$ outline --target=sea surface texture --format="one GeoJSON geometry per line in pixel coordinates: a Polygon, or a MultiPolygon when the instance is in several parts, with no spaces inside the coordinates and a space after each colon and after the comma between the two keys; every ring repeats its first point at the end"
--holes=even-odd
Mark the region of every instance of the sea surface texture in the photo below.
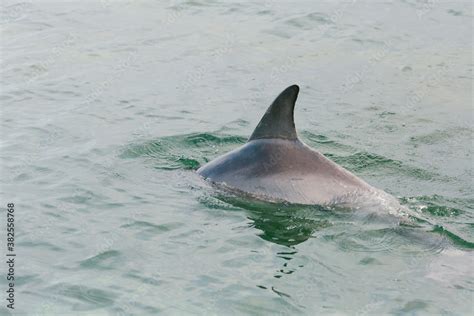
{"type": "MultiPolygon", "coordinates": [[[[473,4],[469,1],[238,1],[6,1],[1,3],[1,141],[1,208],[15,202],[16,251],[15,309],[16,315],[317,315],[322,314],[473,315],[474,274],[473,114],[472,91],[473,4]],[[220,192],[203,181],[194,171],[208,161],[245,143],[270,103],[285,87],[297,83],[301,89],[294,114],[298,133],[304,142],[376,187],[394,195],[410,212],[410,223],[401,225],[383,216],[385,209],[352,211],[255,202],[220,192]]],[[[7,265],[2,264],[0,314],[6,315],[7,265]]],[[[6,231],[0,244],[5,255],[6,231]]]]}

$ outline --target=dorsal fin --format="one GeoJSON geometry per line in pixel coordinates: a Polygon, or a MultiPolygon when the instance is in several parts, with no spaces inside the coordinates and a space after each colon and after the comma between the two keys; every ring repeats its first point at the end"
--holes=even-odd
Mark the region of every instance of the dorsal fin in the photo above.
{"type": "Polygon", "coordinates": [[[297,136],[294,121],[294,110],[295,104],[299,91],[299,87],[296,85],[292,85],[284,90],[274,101],[267,110],[257,126],[249,139],[249,141],[257,139],[268,138],[278,138],[283,139],[296,140],[297,136]]]}

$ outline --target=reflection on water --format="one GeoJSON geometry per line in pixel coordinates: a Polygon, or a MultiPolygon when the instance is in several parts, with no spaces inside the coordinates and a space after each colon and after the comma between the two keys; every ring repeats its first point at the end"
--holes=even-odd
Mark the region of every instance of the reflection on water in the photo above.
{"type": "Polygon", "coordinates": [[[413,254],[415,249],[434,253],[439,252],[450,243],[461,247],[472,248],[473,244],[438,226],[434,227],[423,221],[400,221],[394,216],[381,216],[377,213],[384,210],[352,210],[339,208],[335,210],[319,206],[302,206],[286,204],[278,204],[246,199],[241,197],[233,196],[227,193],[221,193],[210,199],[199,199],[207,207],[215,208],[215,199],[227,203],[244,211],[251,222],[251,227],[257,229],[256,235],[267,241],[292,248],[310,238],[321,238],[325,240],[335,242],[346,251],[378,252],[376,251],[406,252],[405,256],[413,254]]]}
{"type": "Polygon", "coordinates": [[[322,213],[331,211],[315,206],[309,207],[286,205],[277,205],[268,203],[246,200],[242,198],[221,195],[219,198],[224,201],[247,211],[247,217],[254,223],[251,225],[259,231],[258,235],[263,239],[274,243],[286,246],[292,246],[300,244],[310,238],[314,233],[331,225],[330,221],[322,213]]]}

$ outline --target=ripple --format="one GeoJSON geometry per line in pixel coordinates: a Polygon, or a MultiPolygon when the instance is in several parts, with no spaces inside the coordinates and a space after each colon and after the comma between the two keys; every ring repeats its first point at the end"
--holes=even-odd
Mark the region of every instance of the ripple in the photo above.
{"type": "Polygon", "coordinates": [[[447,198],[440,195],[432,195],[430,196],[408,197],[401,199],[402,203],[413,209],[420,211],[423,213],[427,213],[430,215],[440,217],[455,217],[460,215],[464,213],[462,208],[468,208],[472,209],[472,205],[474,205],[474,199],[459,199],[447,198]]]}
{"type": "Polygon", "coordinates": [[[35,6],[30,2],[26,1],[24,2],[20,2],[12,5],[4,6],[0,12],[0,24],[4,25],[5,24],[15,22],[24,19],[27,15],[31,13],[33,7],[35,6]]]}
{"type": "Polygon", "coordinates": [[[306,15],[289,19],[285,22],[287,25],[303,30],[311,30],[318,26],[318,25],[322,25],[333,24],[330,17],[324,13],[316,12],[311,13],[306,15]]]}
{"type": "Polygon", "coordinates": [[[63,283],[47,288],[47,292],[51,292],[64,297],[71,298],[79,302],[79,304],[73,304],[74,310],[91,310],[113,305],[117,295],[110,291],[106,291],[99,289],[81,285],[74,285],[63,283]]]}
{"type": "MultiPolygon", "coordinates": [[[[125,159],[142,157],[153,158],[153,163],[155,168],[164,170],[185,169],[195,170],[212,159],[233,149],[247,142],[246,138],[240,136],[205,133],[195,133],[182,135],[163,137],[156,140],[130,146],[124,150],[120,157],[125,159]]],[[[408,166],[401,162],[368,152],[354,152],[352,147],[338,143],[325,136],[303,131],[302,136],[310,144],[316,144],[325,156],[353,172],[377,173],[382,172],[396,174],[403,174],[417,179],[426,180],[438,179],[442,176],[423,169],[408,166]]]]}
{"type": "Polygon", "coordinates": [[[421,300],[414,300],[407,302],[402,308],[396,311],[397,312],[401,314],[410,314],[418,312],[426,311],[429,306],[428,302],[421,300]]]}
{"type": "Polygon", "coordinates": [[[229,210],[230,211],[235,210],[239,210],[240,208],[228,203],[223,200],[211,195],[206,194],[198,197],[198,201],[204,206],[209,209],[229,210]]]}
{"type": "Polygon", "coordinates": [[[449,9],[447,12],[452,15],[455,16],[464,16],[463,12],[461,11],[456,10],[452,9],[449,9]]]}
{"type": "MultiPolygon", "coordinates": [[[[444,179],[441,175],[419,168],[414,167],[407,165],[400,161],[395,160],[373,153],[356,151],[357,149],[348,145],[342,144],[330,139],[324,135],[314,134],[307,131],[302,131],[302,137],[308,144],[318,148],[325,156],[353,172],[358,173],[383,174],[402,174],[409,177],[413,177],[421,180],[444,179]]],[[[387,115],[389,112],[385,112],[387,115]]]]}
{"type": "Polygon", "coordinates": [[[121,227],[130,229],[137,230],[137,237],[143,240],[147,240],[157,235],[171,231],[183,226],[183,223],[175,222],[157,225],[149,222],[143,221],[134,221],[131,223],[122,225],[121,227]]]}
{"type": "Polygon", "coordinates": [[[24,275],[16,277],[16,281],[17,285],[22,285],[41,281],[40,275],[38,274],[32,274],[28,275],[24,274],[24,275]]]}
{"type": "Polygon", "coordinates": [[[450,198],[436,194],[429,196],[407,197],[401,199],[401,202],[415,212],[414,216],[419,218],[426,217],[422,220],[426,226],[426,222],[432,223],[428,229],[437,234],[447,238],[455,245],[461,248],[473,249],[474,245],[472,241],[472,227],[469,227],[469,222],[472,221],[470,213],[473,208],[474,200],[471,198],[450,198]]]}
{"type": "Polygon", "coordinates": [[[382,264],[376,259],[372,257],[366,257],[362,259],[359,262],[360,265],[378,265],[382,264]]]}
{"type": "Polygon", "coordinates": [[[131,145],[121,154],[121,158],[133,158],[144,157],[153,158],[153,163],[155,168],[164,170],[183,169],[188,169],[195,170],[202,164],[206,163],[216,156],[224,153],[232,149],[238,145],[245,143],[246,139],[242,137],[237,136],[203,133],[194,133],[191,134],[163,137],[153,141],[135,145],[131,145]]]}
{"type": "Polygon", "coordinates": [[[449,245],[442,236],[430,234],[423,230],[419,230],[398,226],[399,227],[377,229],[373,230],[363,228],[358,231],[344,233],[338,236],[335,240],[339,247],[343,251],[372,253],[381,252],[392,253],[402,257],[420,257],[431,256],[442,252],[449,245]]]}
{"type": "Polygon", "coordinates": [[[119,262],[118,258],[119,258],[121,254],[119,251],[113,250],[109,250],[100,253],[90,258],[83,260],[80,262],[80,266],[84,268],[99,269],[112,269],[111,265],[114,263],[118,263],[119,262]]]}
{"type": "Polygon", "coordinates": [[[472,137],[473,133],[473,130],[469,128],[457,127],[458,128],[453,128],[442,130],[437,130],[430,133],[418,136],[414,136],[410,138],[410,142],[414,144],[432,145],[436,144],[443,143],[454,138],[454,136],[468,136],[472,137]]]}
{"type": "Polygon", "coordinates": [[[183,225],[180,223],[172,223],[157,225],[149,222],[141,221],[134,221],[133,223],[127,224],[122,225],[121,227],[126,228],[134,228],[152,230],[158,232],[166,232],[183,225]]]}
{"type": "Polygon", "coordinates": [[[442,226],[438,225],[436,225],[433,229],[432,231],[440,234],[449,238],[456,245],[463,248],[474,249],[474,243],[464,239],[460,236],[456,234],[442,226]]]}
{"type": "Polygon", "coordinates": [[[29,242],[25,241],[24,242],[20,242],[19,241],[18,246],[24,247],[39,248],[43,248],[44,250],[48,250],[57,252],[61,252],[65,250],[64,249],[60,247],[54,245],[48,242],[44,241],[38,241],[32,242],[34,241],[29,242]]]}
{"type": "Polygon", "coordinates": [[[162,282],[153,277],[146,277],[142,275],[140,271],[132,271],[125,273],[124,276],[125,277],[139,281],[141,283],[148,285],[158,286],[162,284],[162,282]]]}
{"type": "Polygon", "coordinates": [[[430,180],[442,178],[441,175],[419,168],[408,166],[400,161],[395,160],[375,154],[366,152],[358,152],[345,156],[339,156],[331,154],[324,154],[329,158],[348,169],[354,172],[362,173],[363,172],[368,173],[366,172],[389,175],[390,174],[402,174],[408,177],[411,177],[422,180],[430,180]]]}

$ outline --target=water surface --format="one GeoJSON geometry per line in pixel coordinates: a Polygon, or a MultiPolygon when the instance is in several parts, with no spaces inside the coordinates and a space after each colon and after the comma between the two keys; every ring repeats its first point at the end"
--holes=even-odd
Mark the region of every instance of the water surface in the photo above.
{"type": "Polygon", "coordinates": [[[472,4],[467,1],[403,1],[289,2],[277,1],[233,3],[201,0],[197,1],[3,2],[1,14],[1,126],[2,203],[16,203],[17,251],[16,312],[30,315],[199,314],[282,314],[473,314],[473,211],[472,4]],[[375,186],[394,195],[421,219],[406,227],[368,215],[319,208],[261,204],[221,194],[205,184],[194,172],[200,165],[244,143],[273,98],[287,86],[296,83],[301,87],[295,115],[298,133],[305,142],[375,186]]]}

